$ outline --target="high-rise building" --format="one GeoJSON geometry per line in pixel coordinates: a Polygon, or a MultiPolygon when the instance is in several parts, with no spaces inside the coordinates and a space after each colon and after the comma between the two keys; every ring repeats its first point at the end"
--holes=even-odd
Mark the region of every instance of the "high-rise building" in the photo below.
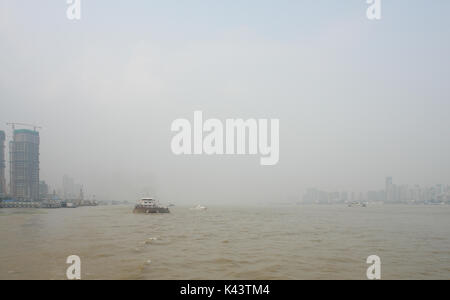
{"type": "Polygon", "coordinates": [[[39,201],[39,151],[40,137],[37,131],[22,129],[14,130],[13,141],[10,142],[10,188],[11,196],[20,201],[39,201]]]}
{"type": "Polygon", "coordinates": [[[75,199],[75,184],[73,179],[67,175],[65,175],[64,174],[62,183],[63,191],[63,199],[67,200],[71,199],[75,199]]]}
{"type": "Polygon", "coordinates": [[[393,181],[392,177],[386,177],[385,188],[385,195],[386,199],[384,199],[388,202],[392,202],[394,197],[393,185],[393,181]]]}
{"type": "Polygon", "coordinates": [[[44,181],[40,181],[39,188],[39,189],[40,200],[47,200],[49,195],[49,188],[48,184],[44,181]]]}
{"type": "Polygon", "coordinates": [[[0,197],[4,197],[6,194],[6,189],[5,170],[5,133],[4,131],[0,131],[0,197]]]}

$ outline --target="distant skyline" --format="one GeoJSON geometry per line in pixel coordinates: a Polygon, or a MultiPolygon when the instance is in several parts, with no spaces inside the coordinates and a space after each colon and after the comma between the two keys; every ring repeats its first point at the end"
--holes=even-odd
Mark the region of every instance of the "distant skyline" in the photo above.
{"type": "Polygon", "coordinates": [[[419,184],[424,186],[450,183],[450,57],[450,2],[445,0],[383,1],[383,19],[369,22],[366,17],[367,4],[365,0],[335,1],[250,0],[237,2],[196,0],[188,1],[83,1],[83,19],[73,23],[66,19],[66,1],[49,1],[0,0],[0,130],[12,135],[5,122],[22,122],[40,125],[40,177],[53,187],[61,185],[63,175],[67,174],[100,199],[134,201],[145,191],[168,202],[218,204],[227,202],[246,203],[282,201],[291,197],[301,197],[308,187],[361,191],[383,189],[385,176],[392,176],[398,184],[419,184]],[[280,120],[280,157],[277,166],[266,168],[258,165],[258,157],[175,157],[170,148],[172,121],[181,118],[191,119],[195,110],[202,110],[207,118],[276,118],[280,120]]]}

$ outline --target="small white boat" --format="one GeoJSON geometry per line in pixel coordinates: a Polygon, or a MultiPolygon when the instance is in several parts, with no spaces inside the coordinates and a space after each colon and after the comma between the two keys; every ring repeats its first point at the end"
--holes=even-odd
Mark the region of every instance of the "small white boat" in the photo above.
{"type": "Polygon", "coordinates": [[[199,211],[206,211],[207,209],[207,207],[201,205],[197,205],[196,207],[190,209],[190,210],[199,211]]]}

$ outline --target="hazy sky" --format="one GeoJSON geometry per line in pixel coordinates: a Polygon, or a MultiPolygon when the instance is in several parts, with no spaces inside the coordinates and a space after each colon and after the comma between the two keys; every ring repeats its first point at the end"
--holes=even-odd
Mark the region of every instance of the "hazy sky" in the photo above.
{"type": "Polygon", "coordinates": [[[96,0],[82,1],[82,20],[76,22],[66,19],[66,0],[0,0],[0,129],[9,130],[5,123],[9,121],[35,123],[44,127],[41,133],[41,178],[56,188],[66,173],[86,187],[88,194],[96,194],[98,199],[134,200],[147,191],[165,201],[179,203],[206,203],[276,201],[299,198],[306,187],[354,190],[382,189],[386,175],[392,175],[396,183],[423,184],[450,183],[450,1],[383,0],[382,21],[368,21],[365,12],[368,6],[364,0],[332,1],[269,0],[239,1],[212,0],[116,1],[96,0]],[[280,118],[280,163],[272,168],[259,165],[259,156],[233,157],[200,157],[174,156],[170,149],[172,121],[178,118],[193,118],[193,110],[202,110],[206,118],[280,118]]]}

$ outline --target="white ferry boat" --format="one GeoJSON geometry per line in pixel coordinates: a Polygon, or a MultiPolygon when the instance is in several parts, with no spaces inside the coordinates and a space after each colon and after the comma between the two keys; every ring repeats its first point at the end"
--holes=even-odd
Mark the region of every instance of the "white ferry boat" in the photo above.
{"type": "Polygon", "coordinates": [[[162,207],[156,199],[150,198],[142,198],[139,202],[135,207],[133,211],[133,213],[134,213],[154,214],[159,213],[170,213],[169,209],[166,207],[162,207]]]}

